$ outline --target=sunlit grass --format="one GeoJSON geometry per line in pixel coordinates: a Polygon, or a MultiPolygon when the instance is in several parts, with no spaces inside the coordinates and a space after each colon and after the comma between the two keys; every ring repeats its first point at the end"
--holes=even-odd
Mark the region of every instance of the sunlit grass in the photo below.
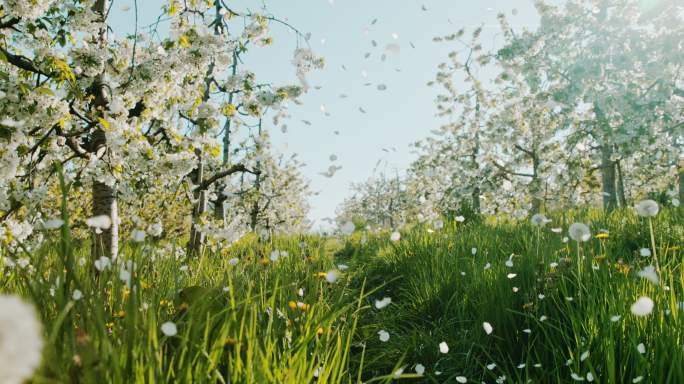
{"type": "Polygon", "coordinates": [[[71,240],[68,230],[45,232],[53,237],[44,248],[30,254],[30,267],[6,267],[1,291],[21,294],[38,307],[46,336],[43,364],[34,379],[34,383],[107,382],[331,383],[411,381],[436,382],[571,382],[575,380],[610,382],[684,382],[683,322],[682,317],[684,277],[680,259],[684,232],[681,210],[662,211],[653,221],[656,251],[660,258],[660,285],[637,275],[646,266],[654,264],[653,258],[640,256],[640,250],[652,246],[648,221],[627,211],[606,216],[594,211],[556,217],[545,227],[504,221],[450,222],[439,230],[418,226],[403,232],[399,241],[391,241],[389,232],[373,234],[358,231],[344,240],[314,236],[295,236],[260,242],[250,235],[228,249],[209,251],[189,260],[175,257],[174,243],[126,242],[119,259],[100,271],[89,258],[89,245],[71,240]],[[569,224],[579,220],[590,226],[593,237],[585,243],[565,239],[569,224]],[[648,316],[636,317],[629,308],[641,296],[651,297],[656,306],[648,316]],[[578,283],[577,246],[583,255],[581,289],[578,283]],[[169,322],[175,325],[176,334],[164,334],[162,324],[169,322]],[[326,280],[327,271],[336,270],[338,278],[333,284],[326,280]],[[448,353],[439,352],[442,341],[448,345],[448,353]],[[273,262],[273,250],[281,251],[273,262]]]}

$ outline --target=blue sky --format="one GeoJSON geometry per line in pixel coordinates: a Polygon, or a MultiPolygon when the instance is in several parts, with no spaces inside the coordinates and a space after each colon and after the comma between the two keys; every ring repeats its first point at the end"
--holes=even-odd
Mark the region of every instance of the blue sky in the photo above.
{"type": "MultiPolygon", "coordinates": [[[[453,43],[434,43],[432,37],[447,35],[464,27],[471,30],[484,25],[483,41],[494,46],[501,43],[496,16],[498,12],[504,12],[515,29],[536,27],[538,19],[532,0],[430,0],[422,1],[400,0],[289,0],[256,1],[239,0],[227,3],[237,9],[259,10],[265,6],[268,12],[286,21],[305,33],[311,33],[310,46],[316,53],[326,58],[326,68],[309,76],[310,84],[322,87],[302,97],[303,105],[290,105],[291,120],[288,124],[288,134],[272,129],[273,145],[283,153],[296,152],[307,165],[303,171],[317,195],[311,199],[312,210],[310,216],[319,226],[324,217],[334,217],[335,209],[350,193],[349,187],[352,182],[360,182],[370,177],[377,162],[381,161],[381,169],[393,174],[404,170],[415,157],[410,152],[409,144],[425,137],[444,121],[435,117],[435,98],[437,89],[428,87],[425,83],[434,79],[438,64],[446,60],[448,52],[459,47],[453,43]],[[332,179],[318,175],[329,167],[331,153],[338,156],[337,164],[343,167],[332,179]],[[399,55],[389,55],[383,63],[380,56],[388,43],[398,44],[401,48],[399,55]],[[382,92],[376,89],[380,83],[388,88],[382,92]],[[326,116],[321,110],[321,104],[330,115],[326,116]],[[340,99],[339,94],[347,94],[348,98],[340,99]],[[310,127],[301,121],[311,121],[310,127]]],[[[297,41],[295,34],[283,26],[272,24],[273,46],[251,51],[245,63],[261,80],[281,84],[296,83],[290,60],[297,41]]],[[[133,0],[114,0],[110,24],[118,35],[133,31],[133,0]],[[131,10],[123,12],[123,6],[130,6],[131,10]]],[[[165,0],[138,0],[139,25],[147,25],[155,21],[165,0]]]]}

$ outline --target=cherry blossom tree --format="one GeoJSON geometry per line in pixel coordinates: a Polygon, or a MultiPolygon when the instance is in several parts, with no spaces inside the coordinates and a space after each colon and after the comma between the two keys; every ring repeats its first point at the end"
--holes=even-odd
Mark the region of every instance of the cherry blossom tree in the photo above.
{"type": "MultiPolygon", "coordinates": [[[[12,0],[3,2],[0,20],[0,72],[5,80],[0,90],[3,94],[0,109],[5,117],[0,123],[0,219],[6,224],[3,232],[15,234],[8,243],[29,239],[33,228],[55,213],[46,209],[50,204],[49,186],[55,183],[53,163],[61,164],[66,179],[72,186],[92,190],[92,215],[108,217],[108,223],[93,230],[93,255],[117,257],[120,203],[136,205],[135,199],[152,199],[141,192],[183,189],[191,196],[195,212],[202,211],[211,189],[232,174],[250,171],[245,165],[228,161],[208,170],[222,152],[221,129],[247,117],[261,118],[267,110],[278,110],[285,101],[295,99],[306,90],[305,75],[307,71],[322,66],[322,61],[305,48],[297,47],[294,56],[295,73],[303,84],[278,87],[259,83],[252,72],[237,72],[236,62],[249,46],[264,46],[273,42],[268,36],[269,22],[280,22],[273,16],[233,10],[222,1],[208,3],[171,1],[164,8],[164,18],[169,25],[169,36],[163,36],[152,26],[145,32],[137,26],[134,34],[120,38],[107,22],[111,1],[44,1],[37,5],[30,2],[12,0]]],[[[230,144],[223,151],[230,151],[230,144]]]]}

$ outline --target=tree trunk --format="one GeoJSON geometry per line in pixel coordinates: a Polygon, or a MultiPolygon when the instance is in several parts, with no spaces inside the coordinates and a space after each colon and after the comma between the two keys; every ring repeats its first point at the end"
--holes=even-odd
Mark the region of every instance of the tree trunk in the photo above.
{"type": "Polygon", "coordinates": [[[541,212],[542,200],[539,195],[541,192],[540,180],[538,178],[534,177],[530,183],[530,187],[531,201],[532,202],[530,215],[537,214],[541,212]]]}
{"type": "Polygon", "coordinates": [[[617,174],[617,196],[620,207],[625,208],[627,207],[625,188],[623,173],[621,168],[620,161],[615,162],[615,166],[617,174]]]}
{"type": "Polygon", "coordinates": [[[529,192],[531,196],[532,204],[531,211],[531,215],[537,214],[541,212],[542,199],[540,198],[542,188],[541,187],[541,181],[538,176],[539,168],[539,159],[535,152],[531,151],[532,155],[532,165],[533,163],[532,178],[530,185],[529,192]]]}
{"type": "Polygon", "coordinates": [[[481,211],[480,200],[480,189],[479,187],[475,187],[472,193],[472,207],[473,211],[476,215],[480,215],[481,211]]]}
{"type": "MultiPolygon", "coordinates": [[[[111,219],[111,226],[106,229],[98,229],[93,235],[93,243],[91,249],[91,257],[95,259],[104,256],[116,258],[118,254],[118,242],[119,238],[118,227],[119,221],[115,188],[102,183],[93,179],[92,194],[92,204],[93,216],[106,215],[111,219]]],[[[94,99],[91,109],[96,117],[102,117],[109,101],[109,97],[104,81],[104,74],[100,74],[95,79],[93,85],[93,93],[94,99]]],[[[90,151],[94,153],[102,153],[107,150],[106,133],[100,128],[96,128],[91,138],[90,151]]],[[[102,17],[102,22],[106,22],[106,13],[109,6],[109,0],[97,0],[91,9],[102,17]]],[[[103,49],[107,42],[107,31],[106,26],[99,31],[98,43],[103,49]]]]}
{"type": "Polygon", "coordinates": [[[616,189],[616,173],[615,164],[611,159],[613,151],[610,145],[605,144],[601,146],[601,173],[602,179],[603,201],[603,206],[605,211],[609,212],[613,211],[617,206],[616,189]]]}
{"type": "MultiPolygon", "coordinates": [[[[204,242],[204,233],[197,229],[202,215],[207,209],[206,190],[197,190],[193,193],[196,200],[195,206],[193,208],[191,229],[190,234],[190,238],[187,247],[187,256],[195,255],[199,253],[204,242]]],[[[199,158],[193,182],[196,187],[199,187],[204,179],[204,164],[199,151],[196,152],[199,158]]]]}
{"type": "Polygon", "coordinates": [[[256,227],[258,223],[258,217],[259,211],[258,200],[253,203],[253,205],[250,214],[250,228],[252,232],[256,232],[256,227]]]}
{"type": "Polygon", "coordinates": [[[225,220],[225,210],[224,203],[226,199],[219,191],[219,195],[214,203],[214,218],[218,220],[225,220]]]}
{"type": "Polygon", "coordinates": [[[680,204],[684,202],[684,166],[679,168],[679,198],[680,204]]]}
{"type": "Polygon", "coordinates": [[[118,227],[119,221],[115,188],[94,180],[92,188],[93,210],[93,216],[107,215],[111,220],[111,226],[106,229],[98,229],[93,235],[93,242],[91,250],[91,257],[94,259],[104,256],[114,259],[118,256],[118,239],[119,241],[118,227]]]}

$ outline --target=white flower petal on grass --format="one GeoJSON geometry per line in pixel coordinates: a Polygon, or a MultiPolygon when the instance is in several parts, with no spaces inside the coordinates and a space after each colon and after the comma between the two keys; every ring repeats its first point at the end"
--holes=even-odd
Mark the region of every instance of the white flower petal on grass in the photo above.
{"type": "Polygon", "coordinates": [[[154,237],[158,237],[162,235],[163,231],[163,225],[161,221],[157,221],[149,226],[148,229],[149,234],[154,237]]]}
{"type": "Polygon", "coordinates": [[[171,337],[171,336],[175,336],[177,333],[177,328],[176,324],[170,321],[166,322],[161,325],[161,330],[164,335],[171,337]]]}
{"type": "Polygon", "coordinates": [[[491,269],[491,262],[490,264],[489,262],[485,264],[484,269],[485,270],[489,269],[490,267],[491,269]]]}
{"type": "Polygon", "coordinates": [[[386,342],[390,339],[390,335],[387,331],[383,330],[379,330],[381,331],[378,331],[379,339],[382,342],[386,342]]]}
{"type": "Polygon", "coordinates": [[[590,372],[589,371],[586,375],[586,378],[588,382],[592,382],[594,381],[594,377],[592,373],[590,372]]]}
{"type": "Polygon", "coordinates": [[[671,200],[671,204],[675,207],[679,207],[681,204],[680,200],[676,198],[674,198],[671,200]]]}
{"type": "Polygon", "coordinates": [[[637,350],[640,354],[644,354],[646,353],[646,349],[644,344],[643,343],[639,343],[637,346],[637,350]]]}
{"type": "Polygon", "coordinates": [[[454,379],[459,383],[467,383],[467,378],[463,376],[458,376],[454,379]]]}
{"type": "Polygon", "coordinates": [[[586,224],[580,223],[574,223],[569,227],[569,231],[568,231],[570,238],[578,242],[582,242],[587,241],[591,238],[591,232],[589,228],[586,224]]]}
{"type": "Polygon", "coordinates": [[[137,229],[132,231],[131,238],[134,242],[138,242],[139,243],[144,241],[145,239],[146,234],[144,230],[137,229]]]}
{"type": "Polygon", "coordinates": [[[482,325],[484,330],[487,335],[491,334],[493,332],[493,328],[491,324],[488,322],[483,322],[483,324],[482,325]]]}
{"type": "Polygon", "coordinates": [[[375,300],[375,307],[378,309],[382,309],[389,305],[391,302],[391,298],[389,297],[385,297],[381,300],[375,300]]]}
{"type": "Polygon", "coordinates": [[[340,271],[344,271],[348,269],[349,268],[348,265],[344,264],[338,264],[337,266],[340,271]]]}
{"type": "Polygon", "coordinates": [[[72,294],[72,299],[76,301],[80,300],[83,296],[82,292],[80,290],[76,289],[72,294]]]}
{"type": "Polygon", "coordinates": [[[42,327],[33,306],[14,295],[0,295],[0,382],[16,384],[25,382],[39,366],[41,361],[43,348],[42,327]]]}
{"type": "Polygon", "coordinates": [[[86,219],[86,224],[90,227],[92,227],[100,229],[106,229],[110,228],[112,223],[110,217],[106,215],[98,215],[100,216],[96,216],[86,219]]]}
{"type": "Polygon", "coordinates": [[[425,370],[425,369],[424,365],[420,364],[416,364],[415,369],[416,374],[423,376],[422,375],[424,374],[425,370]]]}
{"type": "Polygon", "coordinates": [[[492,370],[496,368],[496,364],[495,363],[491,363],[486,366],[486,367],[488,370],[492,370]]]}
{"type": "Polygon", "coordinates": [[[458,222],[463,222],[465,221],[465,217],[463,216],[459,216],[461,215],[457,216],[456,215],[455,220],[458,222]]]}
{"type": "Polygon", "coordinates": [[[272,251],[269,258],[273,262],[277,261],[280,256],[280,252],[279,250],[276,250],[272,251]]]}
{"type": "Polygon", "coordinates": [[[532,332],[532,330],[528,328],[527,329],[523,329],[522,332],[527,334],[531,334],[532,332]]]}
{"type": "Polygon", "coordinates": [[[584,381],[585,379],[581,376],[573,372],[572,374],[571,372],[571,378],[576,381],[584,381]]]}
{"type": "Polygon", "coordinates": [[[507,278],[510,279],[512,279],[516,277],[518,275],[514,273],[509,273],[508,275],[507,273],[507,278]]]}
{"type": "Polygon", "coordinates": [[[446,354],[449,352],[449,348],[447,343],[443,341],[439,345],[439,349],[440,353],[445,354],[446,354]]]}
{"type": "Polygon", "coordinates": [[[562,228],[558,227],[554,228],[552,228],[551,231],[555,233],[560,233],[562,232],[562,228]]]}
{"type": "Polygon", "coordinates": [[[122,268],[120,271],[119,276],[120,280],[124,282],[127,286],[130,286],[131,278],[131,273],[127,270],[122,268]]]}
{"type": "Polygon", "coordinates": [[[639,298],[631,307],[630,309],[633,314],[637,316],[645,316],[649,315],[652,311],[654,306],[654,302],[648,297],[644,296],[639,298]]]}
{"type": "Polygon", "coordinates": [[[526,364],[524,363],[522,363],[517,366],[518,369],[522,369],[526,367],[526,364]]]}
{"type": "Polygon", "coordinates": [[[612,317],[611,315],[610,321],[613,322],[618,322],[621,318],[621,316],[617,315],[613,315],[612,317]]]}
{"type": "Polygon", "coordinates": [[[587,351],[583,352],[580,356],[580,360],[581,362],[585,360],[589,357],[590,353],[589,351],[587,351]]]}
{"type": "Polygon", "coordinates": [[[43,223],[43,228],[47,230],[57,229],[62,227],[64,225],[64,221],[60,219],[49,219],[43,223]]]}
{"type": "Polygon", "coordinates": [[[643,380],[643,376],[639,376],[635,378],[632,381],[632,383],[639,383],[643,380]]]}
{"type": "Polygon", "coordinates": [[[645,267],[644,268],[643,270],[638,272],[638,276],[646,279],[657,286],[659,283],[659,278],[654,266],[650,265],[645,267]]]}
{"type": "Polygon", "coordinates": [[[331,270],[326,273],[326,277],[325,277],[327,282],[332,284],[333,283],[337,280],[338,276],[336,271],[335,270],[331,270]]]}
{"type": "Polygon", "coordinates": [[[650,257],[651,255],[651,250],[648,248],[641,248],[640,251],[640,256],[645,257],[650,257]]]}
{"type": "Polygon", "coordinates": [[[476,255],[477,251],[477,248],[473,247],[471,250],[471,253],[473,256],[476,255]]]}
{"type": "Polygon", "coordinates": [[[392,233],[390,237],[390,240],[395,242],[400,240],[401,238],[401,234],[398,232],[396,231],[392,233]]]}
{"type": "Polygon", "coordinates": [[[547,316],[543,315],[541,317],[540,315],[539,321],[542,322],[546,321],[548,318],[547,316]]]}
{"type": "Polygon", "coordinates": [[[94,261],[94,265],[97,270],[101,272],[102,271],[110,267],[111,266],[111,262],[109,258],[105,256],[101,256],[100,258],[94,261]]]}
{"type": "Polygon", "coordinates": [[[239,263],[239,259],[234,257],[235,258],[232,258],[228,261],[229,265],[234,266],[235,266],[239,263]]]}
{"type": "Polygon", "coordinates": [[[657,203],[653,200],[648,199],[641,201],[635,205],[635,209],[638,215],[644,217],[651,217],[656,216],[659,211],[659,207],[657,203]]]}

